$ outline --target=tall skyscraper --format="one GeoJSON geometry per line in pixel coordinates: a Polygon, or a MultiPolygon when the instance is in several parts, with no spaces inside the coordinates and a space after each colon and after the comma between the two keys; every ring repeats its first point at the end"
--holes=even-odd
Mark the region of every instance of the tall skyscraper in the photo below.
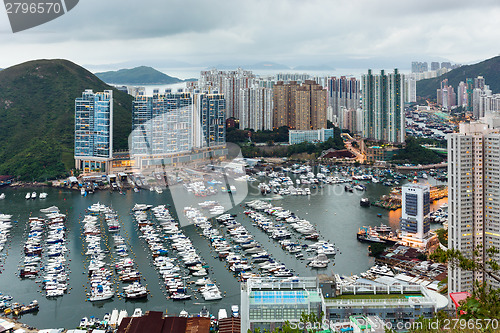
{"type": "Polygon", "coordinates": [[[292,129],[305,130],[326,128],[327,91],[320,85],[312,80],[306,80],[300,87],[295,81],[285,84],[280,81],[275,84],[273,88],[274,106],[273,127],[278,128],[282,126],[287,126],[292,129]]]}
{"type": "Polygon", "coordinates": [[[431,62],[431,71],[439,70],[440,68],[440,66],[439,62],[431,62]]]}
{"type": "Polygon", "coordinates": [[[327,124],[326,114],[327,100],[327,91],[321,86],[314,81],[310,80],[306,80],[297,90],[295,100],[296,104],[295,113],[295,128],[299,130],[314,130],[326,128],[327,124]]]}
{"type": "Polygon", "coordinates": [[[415,247],[425,248],[429,239],[430,223],[430,190],[428,185],[416,184],[407,184],[402,187],[402,216],[400,222],[402,243],[415,247]]]}
{"type": "Polygon", "coordinates": [[[219,71],[215,69],[208,71],[202,71],[200,79],[196,85],[196,89],[211,93],[215,91],[221,92],[224,96],[226,107],[226,111],[225,113],[227,118],[233,117],[240,120],[240,94],[241,90],[252,86],[256,80],[256,76],[252,72],[239,68],[234,71],[219,71]]]}
{"type": "Polygon", "coordinates": [[[226,142],[225,122],[226,116],[226,102],[223,94],[214,91],[213,93],[200,93],[194,95],[197,113],[199,116],[199,123],[201,127],[201,131],[197,131],[195,126],[195,143],[196,147],[207,147],[212,148],[224,146],[226,142]],[[197,135],[198,132],[201,136],[197,135]]]}
{"type": "Polygon", "coordinates": [[[154,167],[169,163],[172,155],[180,153],[188,153],[194,148],[218,147],[225,145],[225,103],[224,96],[215,92],[211,94],[182,92],[172,93],[168,88],[164,93],[154,92],[152,96],[137,95],[133,103],[131,145],[131,154],[137,159],[136,166],[140,168],[154,167]]]}
{"type": "Polygon", "coordinates": [[[405,75],[404,86],[405,87],[404,94],[405,98],[404,102],[407,103],[414,103],[417,101],[416,86],[417,79],[415,74],[410,74],[406,76],[405,75]]]}
{"type": "Polygon", "coordinates": [[[403,143],[405,139],[404,95],[403,91],[404,81],[404,77],[396,68],[393,73],[387,74],[382,70],[380,75],[374,75],[370,69],[367,74],[362,76],[362,107],[364,115],[364,121],[363,136],[369,139],[394,143],[403,143]]]}
{"type": "Polygon", "coordinates": [[[485,80],[483,76],[479,76],[475,78],[474,79],[474,87],[475,89],[479,89],[483,90],[485,87],[485,80]]]}
{"type": "MultiPolygon", "coordinates": [[[[481,123],[460,123],[460,133],[451,134],[448,141],[448,195],[449,201],[448,248],[461,251],[464,256],[483,262],[486,258],[486,251],[493,246],[500,248],[500,191],[498,187],[500,180],[500,130],[481,123]],[[479,247],[479,257],[474,257],[473,251],[479,247]]],[[[499,283],[481,271],[467,271],[450,265],[448,275],[448,287],[450,293],[457,292],[472,291],[474,281],[480,282],[485,281],[494,288],[500,288],[499,283]]],[[[497,253],[493,259],[500,264],[500,257],[497,253]]]]}
{"type": "Polygon", "coordinates": [[[291,128],[295,128],[295,92],[299,86],[294,80],[289,83],[285,85],[283,81],[278,81],[273,87],[273,128],[278,128],[283,126],[287,126],[291,128]]]}
{"type": "Polygon", "coordinates": [[[458,86],[457,89],[457,105],[461,107],[466,107],[467,105],[467,88],[466,84],[462,81],[461,81],[458,86]]]}
{"type": "MultiPolygon", "coordinates": [[[[340,110],[343,108],[353,110],[360,108],[360,81],[355,78],[347,78],[343,76],[339,78],[333,77],[327,78],[328,106],[332,106],[332,116],[338,116],[337,117],[341,123],[342,112],[340,110]]],[[[334,121],[331,117],[330,121],[334,121]]]]}
{"type": "Polygon", "coordinates": [[[452,66],[450,62],[442,62],[441,64],[441,68],[453,69],[452,68],[452,66]]]}
{"type": "Polygon", "coordinates": [[[168,90],[161,94],[157,92],[150,96],[138,95],[133,103],[133,111],[132,124],[133,128],[132,137],[132,153],[135,155],[163,155],[181,152],[190,150],[193,146],[193,137],[192,133],[193,123],[193,101],[190,93],[173,93],[168,90]]]}
{"type": "Polygon", "coordinates": [[[467,111],[473,111],[473,98],[474,82],[472,78],[467,78],[466,80],[466,84],[467,102],[467,111]]]}
{"type": "Polygon", "coordinates": [[[428,70],[428,63],[426,62],[412,62],[411,65],[411,72],[414,73],[420,73],[427,72],[428,70]]]}
{"type": "Polygon", "coordinates": [[[447,110],[451,110],[452,107],[456,106],[456,100],[457,100],[455,92],[453,87],[449,85],[448,84],[448,79],[446,79],[441,82],[441,88],[437,90],[437,103],[447,110]]]}
{"type": "Polygon", "coordinates": [[[85,172],[90,172],[94,171],[107,172],[109,169],[109,163],[112,159],[113,147],[113,96],[111,90],[95,93],[91,90],[85,90],[80,98],[75,98],[75,167],[85,172]]]}
{"type": "Polygon", "coordinates": [[[267,130],[272,130],[273,100],[273,92],[272,88],[259,87],[255,85],[249,88],[243,88],[240,92],[240,117],[239,119],[240,129],[267,130]]]}

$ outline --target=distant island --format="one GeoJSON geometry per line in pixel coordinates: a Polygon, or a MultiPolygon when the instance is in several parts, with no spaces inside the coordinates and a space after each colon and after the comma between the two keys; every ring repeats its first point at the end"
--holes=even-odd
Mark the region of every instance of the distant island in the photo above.
{"type": "Polygon", "coordinates": [[[326,70],[331,71],[335,70],[335,68],[328,65],[322,64],[320,65],[303,65],[297,66],[292,69],[296,70],[315,71],[324,71],[326,70]]]}
{"type": "Polygon", "coordinates": [[[109,84],[140,85],[157,85],[172,84],[196,80],[197,79],[191,79],[183,80],[163,73],[151,67],[145,66],[141,66],[130,69],[122,69],[115,71],[100,72],[95,74],[101,80],[109,84]]]}
{"type": "Polygon", "coordinates": [[[209,67],[212,68],[216,68],[222,70],[233,70],[239,67],[248,70],[288,70],[291,68],[285,65],[272,62],[259,62],[259,63],[243,65],[225,65],[221,64],[214,66],[209,67]]]}

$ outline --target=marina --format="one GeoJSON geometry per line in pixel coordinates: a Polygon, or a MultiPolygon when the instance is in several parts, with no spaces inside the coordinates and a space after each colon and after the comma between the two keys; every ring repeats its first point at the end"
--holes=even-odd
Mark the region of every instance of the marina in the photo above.
{"type": "MultiPolygon", "coordinates": [[[[51,327],[55,321],[65,327],[75,327],[84,316],[101,318],[117,309],[125,309],[130,315],[137,308],[180,314],[182,310],[193,315],[204,308],[215,316],[223,309],[230,313],[231,307],[240,303],[239,281],[254,275],[272,276],[314,276],[318,274],[338,274],[348,276],[366,271],[374,265],[374,259],[367,256],[367,245],[357,241],[355,235],[362,226],[378,226],[383,222],[394,230],[398,228],[399,216],[397,211],[388,211],[375,207],[360,207],[360,201],[364,196],[372,200],[390,192],[390,188],[374,180],[384,178],[376,173],[372,180],[352,179],[352,173],[362,178],[363,170],[339,168],[332,174],[324,167],[325,180],[332,176],[334,183],[324,183],[316,170],[297,172],[285,171],[295,187],[310,188],[311,195],[282,195],[274,193],[274,186],[263,196],[258,184],[267,183],[278,177],[270,177],[265,173],[233,183],[237,192],[242,194],[242,188],[250,179],[247,198],[225,213],[219,206],[227,202],[228,191],[223,192],[220,184],[211,185],[219,191],[209,197],[197,197],[181,186],[160,192],[141,189],[137,192],[130,189],[121,196],[118,192],[100,191],[82,197],[78,191],[48,188],[42,190],[49,194],[45,200],[25,200],[26,190],[9,188],[1,189],[7,195],[0,203],[0,213],[12,215],[12,226],[9,237],[13,244],[25,244],[29,217],[45,215],[40,209],[54,210],[53,205],[66,215],[64,225],[65,271],[69,278],[66,292],[60,297],[43,297],[45,291],[31,279],[20,279],[17,265],[25,258],[23,251],[10,249],[5,257],[3,277],[0,281],[0,290],[9,290],[17,302],[28,304],[36,298],[40,311],[23,316],[23,322],[40,328],[51,327]],[[179,215],[185,218],[185,207],[190,207],[198,222],[187,226],[179,224],[179,215]],[[367,189],[346,192],[340,179],[347,180],[354,185],[362,185],[367,189]],[[105,268],[92,283],[89,276],[89,267],[93,258],[92,267],[105,268]],[[306,175],[311,171],[318,182],[303,183],[299,175],[306,175]],[[94,216],[89,208],[99,203],[111,211],[100,211],[94,216]],[[89,301],[95,286],[96,296],[111,297],[105,300],[89,301]],[[88,238],[83,228],[90,221],[88,238]],[[73,311],[74,303],[79,305],[78,314],[73,311]],[[177,195],[174,201],[170,195],[173,191],[177,195]],[[103,281],[110,281],[108,290],[103,281]],[[14,287],[11,279],[18,279],[14,287]],[[175,202],[184,202],[180,208],[175,202]]],[[[47,244],[42,242],[42,258],[48,262],[47,244]]],[[[438,201],[432,207],[435,211],[443,202],[438,201]]],[[[436,183],[433,177],[429,177],[430,182],[436,183]]]]}

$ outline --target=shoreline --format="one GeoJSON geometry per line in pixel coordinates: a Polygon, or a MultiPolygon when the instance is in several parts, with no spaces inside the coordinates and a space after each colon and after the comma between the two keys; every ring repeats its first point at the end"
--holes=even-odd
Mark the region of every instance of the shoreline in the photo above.
{"type": "MultiPolygon", "coordinates": [[[[7,317],[3,315],[0,315],[0,319],[5,320],[9,322],[14,324],[13,330],[21,329],[25,330],[26,333],[35,333],[39,332],[39,329],[33,327],[26,324],[21,323],[18,319],[7,317]]],[[[66,332],[66,331],[67,330],[63,331],[66,332]]]]}

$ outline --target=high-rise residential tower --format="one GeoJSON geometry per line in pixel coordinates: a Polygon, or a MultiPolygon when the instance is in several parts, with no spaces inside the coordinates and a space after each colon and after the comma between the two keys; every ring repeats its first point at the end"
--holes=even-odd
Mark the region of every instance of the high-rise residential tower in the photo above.
{"type": "Polygon", "coordinates": [[[327,105],[327,91],[321,86],[314,81],[310,80],[306,80],[297,90],[295,100],[296,104],[295,111],[295,128],[298,130],[313,130],[322,129],[327,127],[326,111],[327,105]]]}
{"type": "MultiPolygon", "coordinates": [[[[487,260],[486,251],[493,246],[500,249],[500,191],[498,187],[500,183],[500,131],[482,123],[460,123],[460,133],[451,134],[448,141],[448,195],[449,201],[448,248],[458,250],[466,257],[475,259],[480,262],[487,260]],[[479,256],[474,257],[474,249],[479,249],[479,256]]],[[[494,288],[500,288],[499,283],[481,271],[467,271],[450,265],[448,275],[448,288],[450,293],[472,291],[474,281],[480,282],[485,281],[494,288]]],[[[500,257],[497,253],[493,260],[500,264],[500,257]]]]}
{"type": "Polygon", "coordinates": [[[362,107],[364,116],[363,131],[363,136],[368,139],[393,143],[403,143],[405,139],[404,92],[404,77],[396,68],[393,73],[386,74],[383,69],[380,75],[373,74],[369,69],[368,74],[362,75],[362,107]]]}
{"type": "Polygon", "coordinates": [[[249,88],[243,88],[240,92],[240,116],[239,121],[240,129],[267,130],[272,130],[273,100],[273,92],[272,88],[261,87],[257,86],[253,86],[249,88]]]}
{"type": "Polygon", "coordinates": [[[294,80],[289,83],[285,85],[283,81],[278,81],[273,87],[273,128],[278,128],[283,126],[287,126],[291,128],[295,128],[295,92],[299,86],[294,80]]]}
{"type": "Polygon", "coordinates": [[[199,93],[194,95],[194,103],[196,107],[196,112],[199,117],[199,121],[197,122],[194,130],[195,134],[194,142],[196,147],[205,147],[212,148],[224,146],[226,142],[225,122],[226,116],[226,101],[224,95],[215,91],[212,93],[199,93]],[[200,127],[200,131],[197,130],[198,123],[200,127]]]}
{"type": "MultiPolygon", "coordinates": [[[[332,116],[336,116],[339,120],[340,123],[341,121],[342,114],[341,109],[355,110],[360,107],[360,81],[355,78],[347,78],[343,76],[339,78],[333,77],[327,78],[328,106],[332,106],[332,116]]],[[[330,121],[334,121],[331,117],[330,121]]]]}
{"type": "Polygon", "coordinates": [[[141,95],[137,96],[133,103],[133,116],[132,123],[133,127],[132,138],[132,151],[134,155],[141,154],[161,155],[189,151],[193,146],[192,132],[193,122],[193,101],[190,93],[173,93],[168,90],[162,94],[156,92],[151,96],[147,96],[141,95]]]}
{"type": "Polygon", "coordinates": [[[154,92],[152,96],[137,95],[133,103],[132,124],[133,128],[130,145],[131,153],[136,160],[136,164],[139,168],[156,167],[169,163],[171,156],[180,153],[188,153],[194,148],[219,147],[225,145],[225,104],[224,95],[216,93],[198,93],[180,92],[174,93],[167,89],[164,93],[154,92]]]}
{"type": "Polygon", "coordinates": [[[327,91],[320,85],[312,80],[306,80],[300,87],[294,80],[287,85],[280,81],[273,86],[274,111],[273,118],[273,127],[278,128],[282,126],[287,126],[292,129],[305,130],[326,128],[327,122],[326,116],[327,104],[327,91]]]}
{"type": "Polygon", "coordinates": [[[256,80],[256,76],[252,72],[238,68],[237,70],[231,71],[219,71],[215,69],[207,71],[202,71],[200,79],[196,85],[196,89],[210,93],[217,91],[223,94],[226,106],[225,114],[227,118],[233,117],[239,120],[240,116],[240,106],[239,104],[241,100],[240,95],[241,90],[252,86],[256,80]]]}
{"type": "Polygon", "coordinates": [[[94,171],[107,172],[109,169],[109,164],[112,158],[113,148],[113,96],[111,90],[95,93],[91,90],[85,90],[80,98],[75,98],[75,167],[85,172],[90,172],[94,171]]]}

